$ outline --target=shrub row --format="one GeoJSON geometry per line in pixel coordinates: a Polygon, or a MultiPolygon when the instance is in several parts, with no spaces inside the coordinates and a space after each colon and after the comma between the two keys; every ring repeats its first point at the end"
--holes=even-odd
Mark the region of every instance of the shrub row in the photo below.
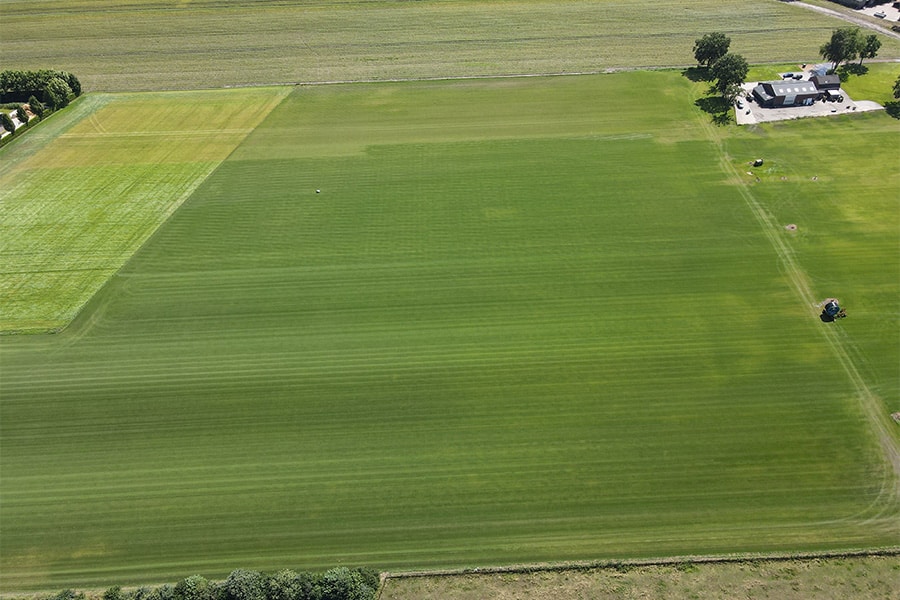
{"type": "MultiPolygon", "coordinates": [[[[338,567],[322,573],[298,572],[288,569],[269,574],[243,569],[234,570],[224,581],[211,581],[200,575],[189,576],[174,585],[167,584],[156,587],[141,587],[127,592],[118,586],[107,589],[102,596],[102,600],[373,600],[379,586],[379,574],[371,569],[338,567]]],[[[46,600],[87,600],[85,594],[66,589],[46,600]]]]}

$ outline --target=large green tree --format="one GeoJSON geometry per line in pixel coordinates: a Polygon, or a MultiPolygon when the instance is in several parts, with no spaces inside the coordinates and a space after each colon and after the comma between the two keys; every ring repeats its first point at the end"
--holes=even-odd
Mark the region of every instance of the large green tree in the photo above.
{"type": "Polygon", "coordinates": [[[67,106],[74,94],[66,81],[60,77],[54,77],[49,80],[44,91],[45,99],[46,104],[55,110],[67,106]]]}
{"type": "Polygon", "coordinates": [[[10,132],[10,133],[14,133],[16,128],[14,123],[10,117],[9,114],[5,112],[0,112],[0,127],[10,132]]]}
{"type": "Polygon", "coordinates": [[[315,578],[311,573],[305,572],[298,573],[289,569],[284,569],[269,576],[267,583],[267,596],[268,600],[306,600],[313,597],[313,593],[316,583],[315,578]]]}
{"type": "Polygon", "coordinates": [[[715,81],[715,89],[723,96],[728,97],[730,90],[733,90],[735,85],[739,85],[743,83],[749,71],[749,65],[742,55],[734,53],[727,53],[711,65],[710,69],[710,73],[715,81]]]}
{"type": "Polygon", "coordinates": [[[863,59],[870,59],[875,57],[881,47],[882,43],[876,34],[867,35],[863,40],[859,52],[859,56],[860,60],[858,64],[862,65],[863,59]]]}
{"type": "Polygon", "coordinates": [[[700,66],[708,67],[728,53],[731,40],[725,34],[718,32],[714,32],[705,35],[695,41],[694,50],[694,56],[700,66]]]}
{"type": "Polygon", "coordinates": [[[204,577],[200,575],[194,575],[185,578],[175,585],[173,592],[173,596],[174,600],[213,600],[215,596],[215,586],[204,577]]]}
{"type": "Polygon", "coordinates": [[[829,41],[824,44],[820,49],[820,55],[827,60],[833,63],[833,69],[836,69],[839,64],[855,59],[858,55],[863,46],[863,42],[859,27],[843,27],[834,30],[829,41]]]}
{"type": "Polygon", "coordinates": [[[32,113],[38,117],[39,119],[43,117],[44,111],[44,106],[35,96],[31,96],[28,100],[28,104],[32,113]]]}

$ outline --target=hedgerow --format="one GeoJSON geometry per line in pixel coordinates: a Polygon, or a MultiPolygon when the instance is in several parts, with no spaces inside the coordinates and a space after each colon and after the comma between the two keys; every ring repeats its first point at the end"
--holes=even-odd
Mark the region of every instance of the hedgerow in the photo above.
{"type": "Polygon", "coordinates": [[[301,572],[285,569],[269,574],[251,570],[236,569],[223,581],[208,580],[202,575],[192,575],[184,578],[174,585],[166,584],[155,587],[146,586],[125,590],[120,586],[109,587],[98,598],[67,588],[44,600],[373,600],[380,584],[378,572],[365,568],[337,567],[321,573],[301,572]]]}

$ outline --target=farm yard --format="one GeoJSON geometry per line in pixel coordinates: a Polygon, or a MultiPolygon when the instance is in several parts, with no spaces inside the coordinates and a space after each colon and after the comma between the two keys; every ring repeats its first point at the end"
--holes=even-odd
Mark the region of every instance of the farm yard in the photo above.
{"type": "MultiPolygon", "coordinates": [[[[74,53],[65,68],[84,71],[95,90],[0,151],[2,337],[0,346],[0,594],[159,583],[196,573],[222,578],[235,567],[264,570],[362,565],[392,571],[669,556],[892,548],[899,542],[898,429],[889,418],[900,396],[899,172],[891,161],[835,158],[894,155],[900,124],[882,112],[745,127],[714,126],[696,102],[707,88],[678,69],[570,76],[255,87],[203,91],[103,93],[95,91],[205,87],[236,82],[238,72],[217,70],[215,51],[165,71],[139,44],[179,45],[159,32],[132,40],[135,68],[116,74],[104,57],[74,53]],[[817,319],[820,301],[838,296],[851,317],[828,325],[817,319]]],[[[311,11],[327,22],[382,11],[481,11],[496,33],[489,51],[456,48],[497,62],[475,68],[463,53],[429,65],[435,75],[567,69],[583,57],[561,39],[553,64],[521,62],[529,47],[493,55],[526,6],[551,17],[550,2],[515,3],[506,22],[483,2],[345,3],[311,11]]],[[[304,66],[283,71],[261,59],[250,82],[424,76],[426,64],[388,68],[384,53],[368,66],[325,45],[313,47],[329,69],[317,78],[304,66]]],[[[184,11],[146,1],[114,4],[106,19],[156,15],[162,25],[191,13],[216,48],[223,13],[246,15],[247,4],[184,3],[184,11]]],[[[4,32],[66,13],[73,26],[102,31],[95,2],[43,2],[29,19],[14,1],[3,6],[4,32]]],[[[746,3],[748,15],[771,14],[796,27],[798,44],[827,35],[833,22],[814,13],[763,1],[746,3]]],[[[847,81],[849,92],[885,102],[871,81],[892,81],[900,72],[897,64],[871,64],[871,77],[847,81]]],[[[291,3],[272,3],[258,18],[273,19],[291,3]]],[[[249,19],[247,35],[277,26],[249,19]]],[[[561,4],[572,13],[605,3],[561,4]]],[[[357,51],[388,52],[361,39],[357,51]]],[[[733,34],[744,44],[760,33],[733,34]]]]}

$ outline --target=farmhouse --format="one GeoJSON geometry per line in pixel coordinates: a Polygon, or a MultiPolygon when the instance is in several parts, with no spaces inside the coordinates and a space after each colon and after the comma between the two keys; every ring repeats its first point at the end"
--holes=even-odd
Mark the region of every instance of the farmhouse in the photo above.
{"type": "Polygon", "coordinates": [[[789,80],[787,81],[772,81],[759,83],[752,91],[753,96],[761,107],[774,107],[804,105],[811,105],[823,95],[816,84],[810,81],[801,81],[789,80]]]}

